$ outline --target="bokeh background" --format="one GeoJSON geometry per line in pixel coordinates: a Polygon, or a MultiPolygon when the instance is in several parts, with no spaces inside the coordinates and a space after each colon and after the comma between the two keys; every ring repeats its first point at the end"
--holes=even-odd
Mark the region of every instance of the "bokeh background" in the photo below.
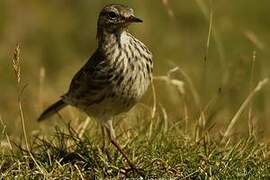
{"type": "MultiPolygon", "coordinates": [[[[121,3],[129,5],[134,9],[137,16],[144,20],[143,24],[130,26],[130,31],[150,48],[154,55],[155,68],[154,72],[156,76],[165,75],[171,69],[177,67],[182,69],[173,74],[173,78],[185,82],[185,94],[179,95],[176,88],[160,81],[155,82],[158,106],[158,111],[165,110],[170,122],[179,122],[188,121],[188,124],[197,123],[203,110],[205,117],[206,125],[215,133],[223,133],[230,121],[250,92],[250,89],[255,87],[258,81],[269,76],[270,40],[270,1],[266,0],[218,0],[146,0],[115,1],[101,0],[51,0],[47,1],[37,0],[0,0],[0,116],[9,134],[15,136],[20,135],[21,130],[18,108],[16,81],[12,66],[12,54],[17,42],[21,44],[22,72],[22,84],[27,84],[22,97],[27,131],[32,132],[43,126],[49,127],[49,125],[37,124],[36,119],[41,111],[67,90],[72,76],[86,61],[96,48],[96,23],[99,11],[105,5],[109,3],[121,3]],[[210,39],[208,35],[210,23],[212,28],[210,39]],[[254,72],[252,76],[252,62],[254,62],[254,72]],[[192,90],[197,93],[197,98],[192,94],[192,90]],[[193,87],[188,83],[187,78],[192,82],[193,87]],[[206,47],[209,39],[209,48],[206,47]]],[[[251,104],[252,110],[251,117],[247,108],[237,122],[234,131],[235,135],[246,136],[249,131],[251,123],[258,137],[269,139],[270,135],[269,110],[269,86],[267,86],[253,99],[251,104]]],[[[152,96],[150,91],[143,101],[146,105],[150,106],[152,102],[152,96]]],[[[64,117],[74,118],[69,111],[63,111],[64,117]]]]}

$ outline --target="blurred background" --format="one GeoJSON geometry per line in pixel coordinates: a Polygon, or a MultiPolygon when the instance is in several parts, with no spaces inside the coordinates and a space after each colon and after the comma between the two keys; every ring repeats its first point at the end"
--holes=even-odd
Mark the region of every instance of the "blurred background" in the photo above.
{"type": "MultiPolygon", "coordinates": [[[[249,0],[192,0],[188,1],[180,0],[113,1],[103,0],[60,0],[56,1],[26,0],[0,0],[0,117],[10,135],[21,135],[21,127],[18,108],[16,80],[12,67],[12,55],[17,42],[21,44],[22,72],[22,83],[27,85],[23,93],[22,99],[27,131],[32,132],[46,125],[37,123],[36,119],[41,111],[51,103],[57,100],[68,88],[71,78],[87,60],[96,48],[96,23],[99,12],[103,6],[109,3],[121,3],[129,5],[134,9],[137,16],[144,20],[143,24],[134,25],[130,27],[130,31],[150,48],[154,55],[155,68],[154,72],[155,76],[164,76],[171,68],[180,67],[171,77],[185,83],[185,94],[179,94],[176,88],[165,82],[156,80],[155,84],[158,104],[157,111],[165,111],[170,122],[180,122],[183,126],[198,122],[203,111],[204,117],[204,126],[213,132],[222,134],[241,105],[259,81],[269,76],[270,40],[270,1],[266,0],[255,1],[249,0]],[[209,37],[209,27],[211,27],[211,34],[209,37]]],[[[270,135],[269,111],[269,86],[267,86],[257,94],[238,120],[234,128],[234,135],[247,136],[251,127],[259,137],[269,139],[270,135]]],[[[144,98],[143,103],[150,107],[152,102],[151,90],[144,98]]],[[[69,112],[63,111],[64,117],[77,118],[69,112]]]]}

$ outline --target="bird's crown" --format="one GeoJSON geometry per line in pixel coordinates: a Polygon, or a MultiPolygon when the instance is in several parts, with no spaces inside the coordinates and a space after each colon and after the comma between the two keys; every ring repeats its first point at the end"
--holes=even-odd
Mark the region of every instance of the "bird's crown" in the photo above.
{"type": "Polygon", "coordinates": [[[99,15],[98,24],[99,27],[101,27],[105,28],[110,31],[113,31],[119,29],[126,28],[129,24],[138,22],[142,22],[142,20],[136,17],[135,17],[133,9],[125,5],[119,4],[109,4],[111,5],[106,5],[101,11],[99,15]]]}

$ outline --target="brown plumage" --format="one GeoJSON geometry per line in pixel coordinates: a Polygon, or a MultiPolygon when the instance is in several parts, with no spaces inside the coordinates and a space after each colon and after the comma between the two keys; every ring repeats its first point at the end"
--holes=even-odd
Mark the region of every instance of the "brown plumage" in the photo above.
{"type": "Polygon", "coordinates": [[[42,113],[38,120],[44,120],[67,105],[71,105],[83,111],[90,116],[98,120],[102,125],[104,133],[107,132],[111,141],[115,141],[112,125],[112,120],[114,116],[129,110],[138,102],[146,91],[151,82],[153,65],[152,60],[152,54],[144,44],[130,34],[127,30],[128,26],[132,23],[142,22],[143,21],[135,17],[132,9],[126,6],[117,4],[112,4],[104,7],[99,15],[97,26],[97,31],[98,47],[85,65],[76,73],[71,82],[68,92],[62,96],[61,100],[51,106],[42,113]]]}

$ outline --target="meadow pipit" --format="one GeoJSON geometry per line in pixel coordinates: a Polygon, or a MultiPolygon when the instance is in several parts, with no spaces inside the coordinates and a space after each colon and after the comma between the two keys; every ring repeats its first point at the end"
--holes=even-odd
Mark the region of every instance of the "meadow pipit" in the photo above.
{"type": "Polygon", "coordinates": [[[42,113],[38,119],[40,121],[49,117],[67,105],[71,105],[79,109],[98,120],[101,124],[104,136],[108,135],[110,140],[122,154],[131,166],[133,165],[120,147],[116,141],[114,131],[112,125],[112,121],[113,117],[121,113],[126,112],[132,108],[141,98],[146,91],[152,79],[152,68],[153,70],[152,54],[145,45],[128,32],[128,26],[133,23],[141,23],[142,20],[134,16],[134,11],[127,6],[118,4],[112,4],[104,7],[100,12],[97,25],[97,34],[98,46],[96,50],[85,65],[76,73],[71,82],[68,92],[61,96],[61,99],[49,107],[42,113]]]}

